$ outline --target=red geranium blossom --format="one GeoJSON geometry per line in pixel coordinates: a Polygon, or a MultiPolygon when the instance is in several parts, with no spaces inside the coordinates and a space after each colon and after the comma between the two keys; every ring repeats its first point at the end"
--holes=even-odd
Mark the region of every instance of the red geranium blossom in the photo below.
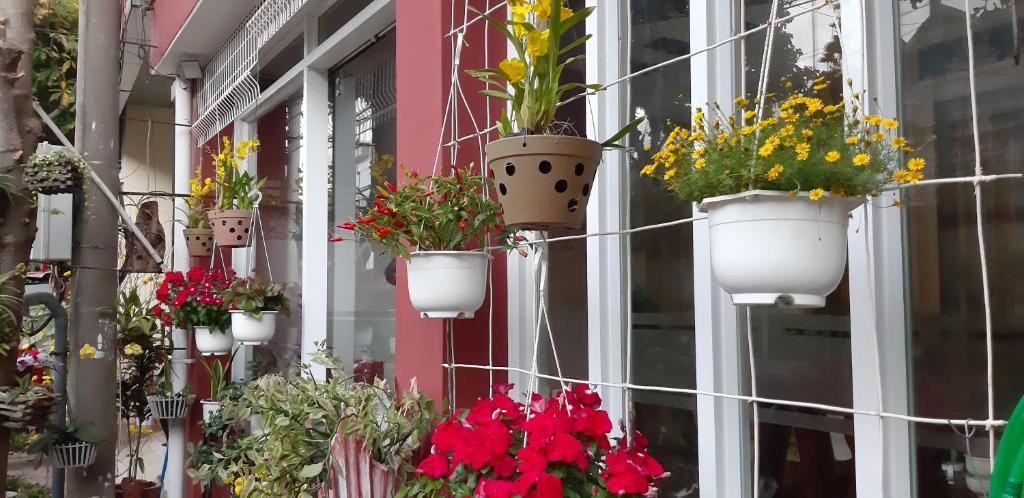
{"type": "Polygon", "coordinates": [[[608,436],[613,427],[607,412],[600,409],[601,400],[598,394],[585,385],[577,385],[565,392],[559,392],[549,399],[533,393],[527,406],[510,398],[511,384],[494,385],[494,396],[477,401],[472,407],[448,418],[435,429],[431,439],[431,455],[418,466],[416,479],[407,488],[408,496],[419,496],[556,498],[566,495],[589,496],[654,496],[660,479],[667,475],[662,466],[646,451],[647,439],[635,432],[630,444],[620,437],[613,449],[608,436]]]}
{"type": "Polygon", "coordinates": [[[185,275],[179,272],[167,272],[155,294],[159,304],[151,310],[152,315],[159,319],[166,325],[172,325],[183,328],[194,326],[208,326],[220,330],[227,330],[230,322],[230,316],[222,295],[230,286],[234,278],[234,273],[230,270],[226,273],[221,269],[212,270],[199,266],[191,268],[185,275]]]}

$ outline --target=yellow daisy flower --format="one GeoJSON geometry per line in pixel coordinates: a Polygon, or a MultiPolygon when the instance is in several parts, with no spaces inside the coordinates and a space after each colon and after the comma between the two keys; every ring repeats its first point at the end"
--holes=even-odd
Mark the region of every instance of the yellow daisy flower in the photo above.
{"type": "Polygon", "coordinates": [[[907,161],[907,168],[912,171],[919,171],[923,169],[926,165],[926,161],[922,158],[912,158],[907,161]]]}
{"type": "Polygon", "coordinates": [[[813,201],[818,201],[823,197],[825,193],[822,188],[815,188],[809,192],[808,198],[813,201]]]}
{"type": "Polygon", "coordinates": [[[870,161],[870,156],[865,153],[860,153],[853,157],[853,164],[856,166],[863,166],[867,165],[870,161]]]}
{"type": "Polygon", "coordinates": [[[825,156],[826,161],[833,163],[837,162],[841,157],[841,155],[838,151],[834,150],[828,152],[825,156]]]}
{"type": "Polygon", "coordinates": [[[765,174],[766,178],[770,181],[774,181],[781,175],[784,170],[784,166],[780,164],[776,164],[765,174]]]}

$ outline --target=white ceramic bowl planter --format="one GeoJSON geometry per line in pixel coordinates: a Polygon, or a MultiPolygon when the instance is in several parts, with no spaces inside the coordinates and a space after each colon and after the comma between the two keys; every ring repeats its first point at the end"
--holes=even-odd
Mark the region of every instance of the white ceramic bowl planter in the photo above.
{"type": "Polygon", "coordinates": [[[231,352],[234,342],[232,334],[230,329],[223,332],[212,330],[208,327],[204,326],[195,326],[194,331],[196,347],[199,352],[204,355],[212,355],[227,354],[231,352]]]}
{"type": "Polygon", "coordinates": [[[205,400],[201,400],[201,404],[202,416],[203,422],[209,422],[213,415],[220,410],[220,403],[212,400],[207,399],[205,400]]]}
{"type": "Polygon", "coordinates": [[[244,345],[254,345],[267,344],[274,336],[278,311],[264,311],[257,317],[250,316],[241,310],[231,310],[231,331],[235,340],[244,345]]]}
{"type": "Polygon", "coordinates": [[[810,200],[804,192],[792,198],[787,192],[757,190],[743,193],[705,199],[700,205],[700,211],[708,213],[712,270],[718,282],[731,296],[733,303],[739,305],[778,305],[801,308],[824,307],[826,297],[838,286],[844,272],[847,252],[847,230],[850,211],[864,202],[860,197],[842,198],[826,196],[817,201],[810,200]]]}
{"type": "Polygon", "coordinates": [[[412,254],[408,264],[408,287],[411,304],[420,312],[422,317],[440,319],[451,318],[466,319],[471,318],[484,302],[486,287],[488,254],[483,252],[469,251],[421,251],[412,254]]]}

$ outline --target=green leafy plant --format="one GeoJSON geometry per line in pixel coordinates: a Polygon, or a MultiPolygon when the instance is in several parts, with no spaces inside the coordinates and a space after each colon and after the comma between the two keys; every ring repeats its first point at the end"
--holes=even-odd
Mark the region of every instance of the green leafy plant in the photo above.
{"type": "Polygon", "coordinates": [[[233,209],[244,210],[251,209],[260,198],[260,191],[265,183],[265,179],[258,179],[246,171],[241,170],[241,162],[259,147],[259,139],[243,141],[233,148],[231,139],[223,136],[221,151],[217,153],[210,152],[215,172],[213,182],[216,193],[215,208],[219,210],[229,210],[233,209]]]}
{"type": "MultiPolygon", "coordinates": [[[[587,34],[573,40],[563,40],[575,26],[585,21],[597,8],[587,7],[575,12],[564,4],[564,0],[513,0],[508,3],[512,15],[507,19],[499,19],[480,13],[488,22],[505,36],[515,50],[515,56],[504,60],[497,67],[467,71],[473,76],[500,89],[484,89],[481,94],[511,102],[511,117],[504,109],[496,126],[503,137],[516,133],[531,134],[556,134],[556,110],[565,102],[567,91],[601,91],[603,85],[574,82],[562,83],[562,73],[566,66],[585,57],[581,55],[570,56],[571,52],[584,45],[593,35],[587,34]]],[[[622,137],[644,121],[639,117],[602,144],[611,147],[622,137]]]]}
{"type": "Polygon", "coordinates": [[[144,461],[141,457],[141,443],[145,432],[143,424],[149,416],[148,396],[168,387],[161,382],[161,376],[170,376],[170,371],[165,340],[166,336],[159,320],[149,314],[151,302],[142,300],[137,286],[132,285],[121,289],[117,294],[115,322],[120,353],[119,370],[119,407],[121,417],[128,429],[128,464],[126,480],[135,480],[140,472],[144,472],[144,461]]]}
{"type": "MultiPolygon", "coordinates": [[[[217,428],[221,433],[207,434],[203,444],[192,447],[189,474],[195,482],[232,484],[236,494],[241,497],[272,498],[283,496],[313,497],[321,484],[329,480],[331,439],[339,432],[363,440],[375,460],[397,470],[412,470],[409,461],[435,418],[432,403],[419,392],[409,391],[398,400],[381,381],[373,385],[357,383],[337,375],[326,381],[319,381],[310,374],[309,365],[301,365],[294,376],[270,374],[249,383],[237,403],[226,403],[220,412],[231,419],[219,421],[217,428]],[[258,415],[263,422],[265,430],[238,437],[237,429],[242,421],[258,415]]],[[[337,372],[340,365],[336,358],[321,355],[313,360],[337,372]]]]}
{"type": "Polygon", "coordinates": [[[12,497],[17,498],[50,498],[50,487],[39,484],[33,483],[17,475],[7,475],[7,491],[15,493],[12,497]]]}
{"type": "MultiPolygon", "coordinates": [[[[453,169],[450,175],[420,177],[417,173],[406,173],[406,180],[401,187],[395,187],[389,182],[380,187],[372,206],[354,220],[342,224],[337,227],[352,232],[356,239],[379,242],[396,256],[409,258],[411,248],[424,251],[458,251],[485,247],[489,234],[496,241],[508,245],[513,242],[512,233],[503,226],[501,206],[497,201],[484,197],[484,189],[491,190],[492,180],[473,173],[470,166],[453,169]]],[[[331,241],[343,241],[343,237],[333,237],[331,241]]]]}
{"type": "Polygon", "coordinates": [[[49,182],[62,181],[70,177],[76,178],[79,183],[88,173],[88,166],[83,158],[74,150],[64,147],[59,147],[49,152],[40,154],[33,154],[25,165],[24,169],[25,181],[30,184],[41,184],[49,182]]]}
{"type": "Polygon", "coordinates": [[[15,279],[21,277],[25,268],[24,264],[20,264],[13,269],[0,275],[0,357],[6,356],[9,351],[10,345],[20,333],[21,326],[17,322],[19,317],[22,300],[11,288],[15,279]]]}
{"type": "MultiPolygon", "coordinates": [[[[692,129],[675,127],[641,174],[660,177],[669,189],[685,200],[697,202],[707,198],[758,189],[796,192],[807,191],[811,200],[819,200],[826,195],[838,197],[872,195],[890,183],[915,183],[923,177],[924,159],[910,158],[904,168],[899,165],[900,152],[914,152],[903,137],[897,135],[898,121],[880,116],[864,114],[865,102],[860,93],[854,92],[852,101],[825,102],[828,85],[822,76],[806,90],[793,89],[785,99],[765,103],[771,115],[757,121],[756,102],[742,97],[735,100],[735,112],[728,114],[716,103],[711,106],[712,115],[709,121],[702,109],[695,110],[692,129]]],[[[792,87],[791,83],[783,81],[784,86],[792,87]]]]}
{"type": "Polygon", "coordinates": [[[220,401],[225,399],[231,385],[230,374],[231,367],[237,350],[235,350],[229,357],[226,362],[222,362],[216,359],[209,359],[200,358],[200,362],[208,373],[210,385],[210,400],[215,401],[220,401]]]}
{"type": "Polygon", "coordinates": [[[290,302],[285,293],[285,289],[283,285],[265,281],[257,277],[252,278],[236,279],[226,293],[224,299],[232,308],[244,311],[248,316],[259,317],[264,311],[278,311],[290,317],[290,302]]]}
{"type": "MultiPolygon", "coordinates": [[[[79,4],[77,0],[36,0],[34,4],[34,28],[36,39],[33,56],[33,96],[48,113],[65,135],[74,136],[77,70],[79,4]]],[[[56,137],[47,129],[48,141],[57,142],[56,137]]]]}

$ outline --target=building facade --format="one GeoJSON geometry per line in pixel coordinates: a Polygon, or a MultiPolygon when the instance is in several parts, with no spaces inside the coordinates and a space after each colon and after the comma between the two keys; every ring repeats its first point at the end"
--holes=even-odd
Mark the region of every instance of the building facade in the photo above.
{"type": "MultiPolygon", "coordinates": [[[[649,435],[652,451],[671,472],[661,496],[754,497],[751,461],[758,461],[760,496],[979,497],[976,473],[943,471],[967,460],[987,468],[990,448],[986,427],[914,422],[907,418],[1005,420],[1020,396],[1024,376],[1014,363],[1024,356],[1024,309],[1016,276],[1024,250],[1024,198],[1017,177],[980,182],[980,204],[971,181],[935,183],[883,195],[852,214],[847,274],[824,308],[808,312],[737,308],[712,278],[706,221],[652,231],[596,236],[691,217],[696,211],[638,173],[675,123],[689,123],[693,108],[757,93],[771,0],[572,0],[569,6],[597,5],[587,24],[586,60],[571,65],[566,75],[579,81],[611,83],[606,90],[563,107],[560,118],[591,138],[607,137],[636,115],[649,118],[628,140],[631,150],[606,152],[581,234],[596,235],[551,245],[546,298],[561,377],[635,387],[600,386],[607,410],[649,435]],[[752,394],[749,356],[754,359],[757,396],[780,402],[758,402],[676,390],[743,396],[752,394]],[[989,272],[983,272],[978,240],[980,221],[989,272]],[[912,417],[878,417],[878,411],[912,417]]],[[[506,54],[505,41],[460,0],[155,0],[139,14],[147,32],[149,73],[173,76],[174,190],[186,193],[188,177],[223,140],[261,139],[261,151],[244,166],[269,181],[261,206],[266,252],[257,247],[257,270],[288,284],[301,304],[271,346],[245,350],[246,359],[284,366],[325,344],[349,365],[367,361],[403,389],[413,382],[437,400],[454,395],[460,407],[486,394],[489,382],[506,380],[526,387],[533,364],[538,283],[533,258],[495,252],[489,298],[475,319],[445,324],[419,318],[405,294],[405,265],[367,243],[328,243],[332,230],[370,202],[376,186],[401,180],[402,168],[429,174],[436,165],[482,163],[481,148],[502,105],[477,94],[482,87],[463,70],[498,63],[506,54]],[[445,363],[499,367],[495,369],[459,368],[450,376],[445,363]]],[[[1013,139],[1024,131],[1019,19],[1009,2],[928,0],[781,1],[768,70],[769,91],[781,91],[780,77],[803,82],[822,77],[838,89],[849,81],[872,98],[872,112],[899,117],[903,132],[929,163],[929,179],[960,179],[976,175],[966,17],[972,21],[979,141],[984,175],[1019,174],[1024,154],[1013,139]]],[[[556,375],[555,357],[545,338],[537,359],[540,373],[556,375]]],[[[468,0],[474,10],[506,16],[499,0],[468,0]]],[[[175,265],[189,265],[179,229],[175,231],[175,265]]]]}

